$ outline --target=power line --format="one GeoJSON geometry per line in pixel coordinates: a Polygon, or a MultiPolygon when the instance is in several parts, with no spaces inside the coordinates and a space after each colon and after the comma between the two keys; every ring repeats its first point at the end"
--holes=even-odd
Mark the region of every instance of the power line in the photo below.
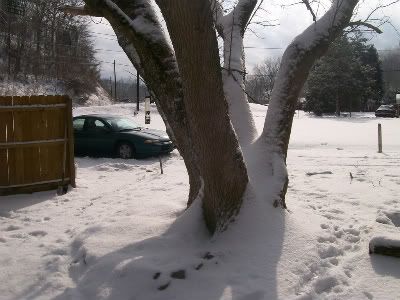
{"type": "Polygon", "coordinates": [[[277,47],[261,47],[249,46],[245,46],[244,49],[256,49],[271,50],[282,50],[285,48],[277,47]]]}
{"type": "Polygon", "coordinates": [[[116,37],[116,35],[114,34],[110,34],[98,32],[88,30],[88,32],[94,34],[107,36],[116,37]]]}

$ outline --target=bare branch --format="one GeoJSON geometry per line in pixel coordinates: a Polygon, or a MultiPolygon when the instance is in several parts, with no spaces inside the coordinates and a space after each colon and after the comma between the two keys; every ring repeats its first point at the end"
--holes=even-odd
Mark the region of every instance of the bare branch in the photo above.
{"type": "Polygon", "coordinates": [[[310,12],[312,16],[314,22],[316,22],[317,18],[308,0],[302,0],[302,1],[310,12]]]}
{"type": "Polygon", "coordinates": [[[388,7],[392,5],[400,2],[400,0],[396,0],[391,2],[390,3],[377,6],[376,8],[372,10],[368,16],[366,17],[365,21],[368,21],[374,13],[381,9],[388,7]]]}
{"type": "Polygon", "coordinates": [[[249,19],[246,25],[244,30],[246,31],[246,30],[251,22],[252,22],[252,20],[256,14],[261,8],[262,3],[263,5],[264,0],[261,0],[259,4],[256,9],[255,9],[253,13],[249,19]]]}

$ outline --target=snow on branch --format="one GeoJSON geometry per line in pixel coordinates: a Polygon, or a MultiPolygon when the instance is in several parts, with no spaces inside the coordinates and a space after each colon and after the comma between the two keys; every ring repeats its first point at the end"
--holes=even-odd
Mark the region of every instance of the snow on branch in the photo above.
{"type": "Polygon", "coordinates": [[[130,5],[126,9],[127,11],[130,7],[129,13],[129,17],[117,4],[110,0],[104,0],[106,6],[120,17],[123,23],[127,23],[136,33],[155,41],[159,41],[164,39],[163,33],[157,21],[157,18],[152,8],[151,4],[147,1],[129,1],[130,5]]]}
{"type": "Polygon", "coordinates": [[[232,11],[228,14],[223,17],[222,25],[225,27],[239,26],[241,31],[241,35],[243,35],[248,22],[250,19],[252,15],[253,11],[256,6],[257,2],[257,0],[239,0],[238,2],[232,11]]]}

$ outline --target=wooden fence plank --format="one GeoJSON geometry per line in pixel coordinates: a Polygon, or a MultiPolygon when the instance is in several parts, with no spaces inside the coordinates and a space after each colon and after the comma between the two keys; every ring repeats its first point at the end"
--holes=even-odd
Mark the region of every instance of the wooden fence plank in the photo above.
{"type": "MultiPolygon", "coordinates": [[[[42,170],[41,175],[41,180],[44,181],[51,180],[55,178],[60,178],[60,156],[59,152],[60,152],[62,148],[60,145],[56,146],[52,145],[44,145],[40,147],[40,158],[42,170]]],[[[58,111],[46,111],[42,113],[46,121],[46,125],[44,129],[43,136],[46,139],[59,139],[63,137],[63,135],[60,131],[59,119],[62,112],[58,111]]],[[[59,103],[58,97],[54,96],[41,96],[41,100],[42,104],[54,104],[59,103]]]]}
{"type": "MultiPolygon", "coordinates": [[[[29,147],[21,147],[23,152],[24,162],[24,177],[25,175],[24,183],[32,183],[37,182],[40,178],[39,150],[37,146],[33,145],[29,147]]],[[[23,129],[24,142],[29,141],[34,141],[36,137],[35,132],[35,116],[36,118],[35,112],[25,111],[23,113],[23,118],[22,123],[23,129]]],[[[27,104],[31,104],[30,97],[23,97],[23,103],[27,104]]]]}
{"type": "MultiPolygon", "coordinates": [[[[0,112],[0,142],[7,142],[8,136],[11,136],[12,126],[12,112],[0,112]]],[[[8,172],[9,174],[8,149],[0,149],[0,185],[9,185],[9,177],[8,172]]],[[[12,105],[12,97],[0,97],[0,105],[12,105]]]]}
{"type": "MultiPolygon", "coordinates": [[[[14,169],[14,175],[10,181],[11,184],[21,184],[25,183],[26,178],[25,177],[25,168],[24,149],[15,148],[15,160],[12,169],[14,169]]],[[[24,128],[26,127],[24,118],[26,117],[26,113],[22,111],[13,112],[14,120],[14,142],[22,142],[26,141],[25,136],[26,132],[24,131],[29,128],[24,128]]],[[[13,97],[13,105],[23,105],[30,99],[26,97],[13,97]]]]}
{"type": "MultiPolygon", "coordinates": [[[[48,147],[44,146],[40,146],[39,149],[40,172],[40,181],[46,181],[49,177],[49,164],[48,160],[49,158],[48,151],[48,147]]],[[[40,122],[39,126],[38,139],[41,140],[47,139],[48,135],[49,127],[48,120],[47,116],[52,112],[45,110],[40,111],[40,122]]],[[[38,96],[35,99],[36,102],[39,102],[39,104],[48,104],[45,96],[38,96]]]]}
{"type": "MultiPolygon", "coordinates": [[[[62,172],[62,161],[63,145],[48,145],[44,146],[47,150],[48,173],[44,180],[50,180],[56,178],[61,178],[62,172]]],[[[65,109],[61,110],[52,111],[47,113],[47,122],[48,126],[47,131],[47,139],[60,139],[64,138],[64,130],[65,122],[63,122],[64,119],[65,109]]],[[[45,99],[47,104],[54,104],[59,103],[63,100],[58,96],[46,96],[45,99]]]]}
{"type": "MultiPolygon", "coordinates": [[[[39,141],[42,136],[42,131],[45,124],[44,123],[41,118],[42,116],[40,111],[34,110],[27,110],[30,116],[32,132],[32,134],[30,137],[32,141],[39,141]]],[[[32,173],[32,182],[37,182],[41,181],[41,175],[40,152],[40,145],[36,145],[31,147],[32,151],[31,155],[33,160],[31,163],[31,165],[34,171],[32,173]]],[[[35,96],[31,96],[29,100],[29,105],[39,105],[41,101],[39,97],[35,96]]]]}

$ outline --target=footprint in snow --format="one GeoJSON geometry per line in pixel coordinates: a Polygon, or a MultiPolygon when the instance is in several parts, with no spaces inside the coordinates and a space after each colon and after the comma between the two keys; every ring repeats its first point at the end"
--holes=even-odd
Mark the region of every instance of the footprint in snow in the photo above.
{"type": "Polygon", "coordinates": [[[322,229],[326,229],[325,230],[330,228],[328,224],[322,223],[324,224],[320,224],[320,226],[322,229]]]}
{"type": "Polygon", "coordinates": [[[47,232],[39,230],[35,231],[29,232],[29,235],[37,237],[42,237],[47,235],[47,232]]]}
{"type": "Polygon", "coordinates": [[[21,229],[21,227],[14,225],[10,225],[4,230],[7,231],[13,231],[21,229]]]}

